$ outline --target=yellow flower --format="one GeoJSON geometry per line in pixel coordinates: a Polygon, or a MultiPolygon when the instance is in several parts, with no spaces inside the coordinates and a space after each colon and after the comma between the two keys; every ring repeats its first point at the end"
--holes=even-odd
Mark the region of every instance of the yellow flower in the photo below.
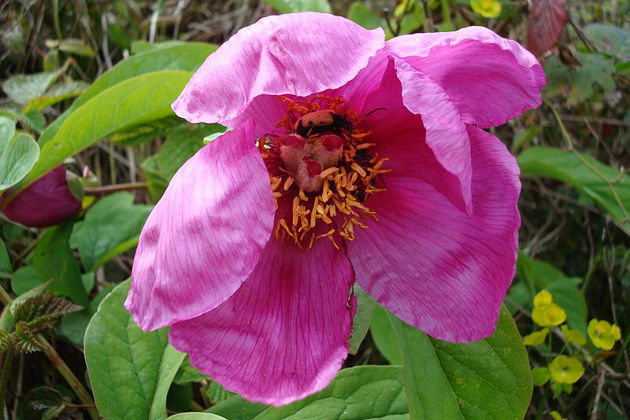
{"type": "Polygon", "coordinates": [[[565,325],[561,325],[561,329],[566,340],[571,343],[575,344],[579,346],[582,346],[586,344],[586,339],[584,335],[581,331],[577,330],[570,329],[565,325]]]}
{"type": "Polygon", "coordinates": [[[553,419],[554,420],[567,420],[567,419],[561,416],[560,413],[556,411],[554,411],[550,412],[550,414],[553,419]]]}
{"type": "Polygon", "coordinates": [[[535,307],[538,308],[543,308],[548,306],[552,304],[553,300],[552,294],[545,290],[543,290],[540,292],[534,297],[533,302],[535,307]]]}
{"type": "Polygon", "coordinates": [[[532,313],[532,318],[534,322],[540,326],[545,327],[557,326],[565,322],[567,316],[565,311],[561,307],[554,303],[552,303],[547,306],[541,307],[535,307],[532,313]]]}
{"type": "Polygon", "coordinates": [[[584,368],[581,362],[575,358],[561,355],[554,358],[548,367],[552,378],[555,382],[565,384],[572,384],[578,381],[584,373],[584,368]]]}
{"type": "Polygon", "coordinates": [[[537,331],[531,333],[524,337],[524,344],[527,345],[532,346],[539,345],[543,343],[547,335],[549,330],[548,328],[544,328],[544,329],[537,331]]]}
{"type": "Polygon", "coordinates": [[[611,324],[605,320],[599,321],[594,319],[589,322],[587,330],[589,336],[594,345],[599,348],[606,350],[611,350],[616,341],[621,339],[621,334],[620,329],[616,324],[611,324]]]}
{"type": "Polygon", "coordinates": [[[500,2],[496,0],[471,0],[470,4],[473,10],[478,14],[484,17],[489,18],[494,18],[500,15],[502,6],[500,2]]]}

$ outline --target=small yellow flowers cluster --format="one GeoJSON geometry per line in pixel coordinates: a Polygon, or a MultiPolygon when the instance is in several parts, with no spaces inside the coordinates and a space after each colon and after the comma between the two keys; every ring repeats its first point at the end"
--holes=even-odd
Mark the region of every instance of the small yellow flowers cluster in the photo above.
{"type": "MultiPolygon", "coordinates": [[[[531,333],[524,337],[524,345],[535,346],[543,344],[551,328],[560,326],[562,337],[566,343],[570,343],[579,348],[583,348],[587,342],[585,335],[579,330],[571,329],[566,325],[562,325],[567,319],[567,314],[564,309],[555,303],[552,294],[548,291],[543,290],[534,297],[533,302],[534,308],[532,312],[532,320],[543,329],[531,333]]],[[[550,381],[555,397],[563,392],[572,393],[572,385],[584,375],[585,369],[583,364],[578,358],[559,354],[545,367],[532,368],[533,381],[535,385],[543,385],[550,381]]],[[[616,341],[621,340],[621,332],[619,327],[606,321],[594,319],[588,325],[587,332],[593,345],[597,348],[608,350],[612,349],[616,341]]],[[[562,419],[559,413],[555,412],[551,414],[554,419],[562,419]]]]}
{"type": "Polygon", "coordinates": [[[501,14],[502,6],[500,1],[494,0],[471,0],[470,3],[472,9],[478,14],[484,17],[489,18],[493,18],[497,17],[501,14]]]}

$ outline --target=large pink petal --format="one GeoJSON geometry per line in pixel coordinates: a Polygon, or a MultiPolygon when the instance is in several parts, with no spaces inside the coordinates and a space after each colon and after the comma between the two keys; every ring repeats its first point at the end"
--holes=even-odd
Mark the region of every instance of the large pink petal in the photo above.
{"type": "Polygon", "coordinates": [[[315,13],[298,13],[267,17],[241,30],[209,57],[195,74],[173,106],[174,111],[180,116],[192,122],[219,122],[229,125],[258,95],[294,95],[303,97],[318,92],[339,87],[352,80],[384,44],[384,35],[381,29],[369,31],[346,19],[332,15],[315,13]]]}
{"type": "MultiPolygon", "coordinates": [[[[394,63],[395,71],[401,87],[397,88],[397,82],[390,82],[392,91],[399,91],[397,95],[390,93],[393,97],[401,95],[403,104],[411,113],[421,116],[424,129],[419,130],[416,143],[419,147],[423,139],[440,165],[440,171],[449,173],[432,185],[445,184],[437,187],[440,192],[446,193],[450,200],[459,204],[468,212],[472,212],[471,189],[471,177],[472,173],[470,151],[470,143],[465,125],[459,113],[444,90],[423,73],[415,69],[401,59],[395,58],[394,63]]],[[[403,120],[390,116],[390,126],[396,124],[405,129],[403,120]]],[[[403,142],[390,133],[390,142],[403,142]]],[[[385,111],[378,117],[385,118],[385,111]]]]}
{"type": "Polygon", "coordinates": [[[365,290],[400,318],[436,338],[454,342],[464,342],[482,339],[494,331],[501,303],[513,277],[517,245],[517,234],[520,221],[517,205],[518,196],[520,192],[519,171],[515,160],[497,138],[477,128],[468,127],[472,147],[472,183],[473,213],[469,215],[459,210],[427,183],[392,171],[386,179],[388,191],[375,194],[365,204],[377,212],[379,222],[370,221],[368,229],[359,229],[354,241],[347,243],[349,257],[355,270],[357,280],[365,290]]]}
{"type": "Polygon", "coordinates": [[[144,226],[134,261],[132,275],[133,283],[125,305],[141,328],[151,330],[179,321],[189,319],[211,310],[232,295],[253,270],[272,231],[275,209],[268,175],[259,152],[254,145],[253,123],[247,122],[244,126],[233,130],[203,148],[176,173],[162,198],[155,207],[144,226]]]}
{"type": "Polygon", "coordinates": [[[299,249],[291,243],[282,245],[273,237],[269,242],[258,265],[251,276],[229,300],[217,308],[197,318],[175,324],[170,331],[170,342],[178,349],[190,354],[192,364],[229,389],[237,392],[249,400],[275,405],[284,405],[323,389],[335,376],[347,354],[347,343],[351,330],[354,300],[348,296],[353,280],[352,270],[344,253],[335,249],[329,241],[322,239],[315,241],[313,248],[305,251],[299,249]]]}
{"type": "Polygon", "coordinates": [[[465,122],[477,124],[482,127],[487,127],[499,125],[529,109],[538,107],[541,103],[540,91],[545,83],[544,72],[535,57],[515,41],[504,39],[485,27],[468,27],[454,32],[417,34],[401,36],[386,42],[386,49],[409,63],[426,74],[446,92],[464,118],[465,122]]]}

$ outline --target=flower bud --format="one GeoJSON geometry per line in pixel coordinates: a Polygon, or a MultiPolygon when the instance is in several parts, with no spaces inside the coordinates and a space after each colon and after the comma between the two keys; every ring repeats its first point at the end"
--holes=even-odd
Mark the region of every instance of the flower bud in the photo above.
{"type": "Polygon", "coordinates": [[[11,221],[30,227],[46,227],[63,222],[76,214],[81,208],[81,202],[71,191],[66,176],[66,169],[62,166],[58,166],[18,194],[2,211],[5,217],[11,221]]]}

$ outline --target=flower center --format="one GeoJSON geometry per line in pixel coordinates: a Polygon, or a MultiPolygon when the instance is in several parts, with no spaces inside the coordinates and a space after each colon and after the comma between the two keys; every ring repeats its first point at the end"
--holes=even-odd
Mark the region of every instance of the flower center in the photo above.
{"type": "Polygon", "coordinates": [[[268,170],[277,210],[275,236],[280,241],[291,240],[300,248],[311,247],[316,239],[328,238],[337,249],[342,239],[353,240],[355,227],[367,228],[361,219],[368,217],[378,220],[375,213],[363,203],[374,193],[385,190],[382,186],[382,175],[392,170],[382,168],[387,159],[379,157],[369,139],[371,133],[361,128],[363,116],[350,109],[343,98],[318,95],[311,99],[299,100],[280,98],[288,104],[286,116],[276,125],[284,134],[269,134],[259,139],[257,143],[268,170]]]}

